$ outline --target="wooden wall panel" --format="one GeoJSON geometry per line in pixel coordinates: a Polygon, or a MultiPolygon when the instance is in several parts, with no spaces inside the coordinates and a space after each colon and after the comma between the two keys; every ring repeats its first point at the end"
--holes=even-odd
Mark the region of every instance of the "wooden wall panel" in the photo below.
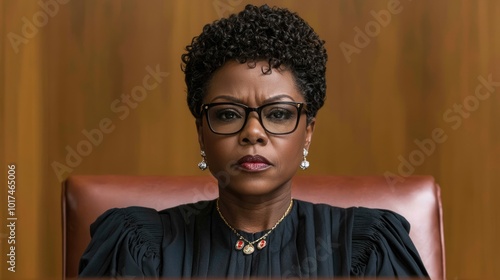
{"type": "MultiPolygon", "coordinates": [[[[248,1],[228,0],[187,1],[91,0],[84,1],[42,0],[51,4],[45,23],[42,14],[44,10],[37,1],[2,0],[0,4],[0,67],[1,181],[5,181],[7,163],[15,163],[19,171],[18,209],[19,227],[18,272],[9,275],[5,265],[5,228],[1,230],[2,261],[0,275],[21,278],[58,277],[61,271],[60,196],[60,181],[71,174],[116,174],[201,175],[196,165],[200,158],[193,120],[185,104],[185,87],[180,69],[180,55],[193,36],[198,35],[204,24],[243,8],[248,1]],[[157,85],[134,101],[125,101],[122,96],[137,94],[150,67],[164,73],[157,85]],[[39,23],[35,31],[23,35],[23,25],[34,20],[39,23]],[[26,39],[16,49],[11,42],[12,32],[26,39]],[[89,133],[95,136],[93,145],[86,137],[89,133]],[[74,152],[79,150],[84,155],[79,159],[74,152]]],[[[500,84],[500,5],[496,0],[473,1],[412,1],[408,0],[352,1],[277,1],[267,1],[271,5],[285,6],[297,12],[309,22],[327,43],[329,58],[327,74],[328,98],[319,115],[309,159],[311,164],[308,174],[432,174],[442,186],[447,250],[448,278],[494,278],[500,274],[498,247],[495,239],[500,233],[499,225],[500,143],[500,84]],[[432,138],[436,131],[441,132],[440,143],[432,142],[426,155],[417,144],[432,138]],[[367,25],[373,34],[355,47],[356,27],[364,31],[367,25]],[[374,14],[388,14],[392,17],[377,30],[374,14]],[[340,48],[349,44],[355,52],[347,58],[340,48]],[[493,85],[484,87],[484,79],[493,81],[493,85]]],[[[6,200],[2,186],[2,206],[6,200]]],[[[2,208],[2,224],[7,219],[2,208]]],[[[260,5],[266,1],[252,1],[260,5]]]]}
{"type": "Polygon", "coordinates": [[[41,37],[36,29],[27,30],[28,39],[25,38],[18,52],[14,52],[9,40],[4,32],[9,31],[19,34],[20,29],[18,25],[23,15],[36,13],[36,6],[28,2],[22,2],[10,1],[2,4],[2,33],[1,40],[2,50],[1,77],[1,115],[2,140],[1,145],[1,208],[1,227],[0,234],[1,254],[0,277],[9,279],[12,275],[16,276],[29,275],[33,277],[38,272],[42,270],[41,260],[43,239],[34,233],[47,226],[37,218],[42,210],[45,177],[43,170],[45,154],[43,130],[44,124],[43,76],[42,72],[41,37]],[[8,165],[15,165],[15,188],[12,193],[8,193],[7,182],[8,165]],[[11,265],[6,262],[15,257],[15,262],[11,265]],[[13,208],[8,208],[8,202],[14,203],[13,208]],[[7,220],[13,218],[18,220],[7,220]]]}

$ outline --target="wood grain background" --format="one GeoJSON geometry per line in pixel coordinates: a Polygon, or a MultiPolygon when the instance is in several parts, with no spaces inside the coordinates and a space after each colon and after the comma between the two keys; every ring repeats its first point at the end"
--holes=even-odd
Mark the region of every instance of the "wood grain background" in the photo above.
{"type": "MultiPolygon", "coordinates": [[[[196,166],[200,159],[193,121],[185,104],[185,87],[180,66],[180,56],[192,37],[200,33],[203,25],[229,13],[241,10],[248,1],[235,0],[183,1],[138,0],[110,1],[47,0],[37,1],[1,0],[0,5],[0,69],[1,181],[6,182],[7,164],[16,163],[17,179],[17,273],[8,272],[6,261],[8,232],[4,225],[0,230],[1,238],[0,275],[17,278],[60,277],[61,267],[60,181],[72,174],[202,175],[196,166]],[[163,72],[153,89],[140,91],[148,67],[163,72]],[[122,100],[122,95],[136,98],[122,100]],[[85,135],[92,135],[92,144],[85,135]]],[[[309,22],[326,42],[329,55],[327,75],[328,100],[319,114],[309,158],[311,165],[308,174],[393,174],[397,175],[432,174],[442,187],[444,210],[448,278],[493,279],[500,275],[499,215],[500,179],[500,2],[493,0],[465,1],[412,1],[408,0],[352,1],[290,1],[267,1],[271,5],[284,6],[296,11],[309,22]],[[350,55],[344,54],[341,46],[350,51],[350,55]],[[377,16],[386,21],[377,24],[377,16]]],[[[2,226],[6,220],[7,187],[2,183],[0,199],[2,226]]],[[[259,5],[265,1],[251,1],[259,5]]]]}

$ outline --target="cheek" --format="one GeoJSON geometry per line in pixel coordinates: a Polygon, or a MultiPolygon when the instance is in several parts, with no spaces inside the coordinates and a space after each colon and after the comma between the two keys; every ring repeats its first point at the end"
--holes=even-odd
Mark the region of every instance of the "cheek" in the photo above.
{"type": "Polygon", "coordinates": [[[207,155],[207,161],[210,167],[217,169],[226,168],[230,162],[228,162],[232,159],[231,154],[235,147],[233,147],[235,140],[231,137],[215,135],[210,131],[204,133],[204,139],[205,151],[207,155]]]}
{"type": "Polygon", "coordinates": [[[283,139],[278,143],[274,143],[275,150],[277,155],[279,159],[281,168],[298,168],[303,156],[304,138],[302,134],[287,139],[283,139]]]}

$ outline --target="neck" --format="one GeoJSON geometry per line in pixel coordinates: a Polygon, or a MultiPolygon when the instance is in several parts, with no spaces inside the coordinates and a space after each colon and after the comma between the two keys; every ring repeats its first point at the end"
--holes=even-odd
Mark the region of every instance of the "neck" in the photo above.
{"type": "Polygon", "coordinates": [[[288,191],[271,198],[252,198],[236,196],[226,192],[220,192],[219,201],[219,208],[221,213],[230,225],[237,230],[253,233],[271,229],[280,219],[285,213],[289,207],[291,202],[291,193],[288,191]]]}

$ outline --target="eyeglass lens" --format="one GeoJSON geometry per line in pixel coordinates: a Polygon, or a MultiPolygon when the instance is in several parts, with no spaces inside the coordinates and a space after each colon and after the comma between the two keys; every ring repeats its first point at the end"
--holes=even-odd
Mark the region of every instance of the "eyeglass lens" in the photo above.
{"type": "MultiPolygon", "coordinates": [[[[288,103],[271,103],[258,108],[261,125],[270,133],[281,134],[289,133],[295,130],[299,116],[299,108],[296,104],[288,103]]],[[[241,130],[245,124],[247,117],[247,112],[252,110],[237,104],[215,104],[208,109],[207,114],[208,121],[211,128],[215,133],[226,134],[230,134],[235,133],[241,130]]]]}

